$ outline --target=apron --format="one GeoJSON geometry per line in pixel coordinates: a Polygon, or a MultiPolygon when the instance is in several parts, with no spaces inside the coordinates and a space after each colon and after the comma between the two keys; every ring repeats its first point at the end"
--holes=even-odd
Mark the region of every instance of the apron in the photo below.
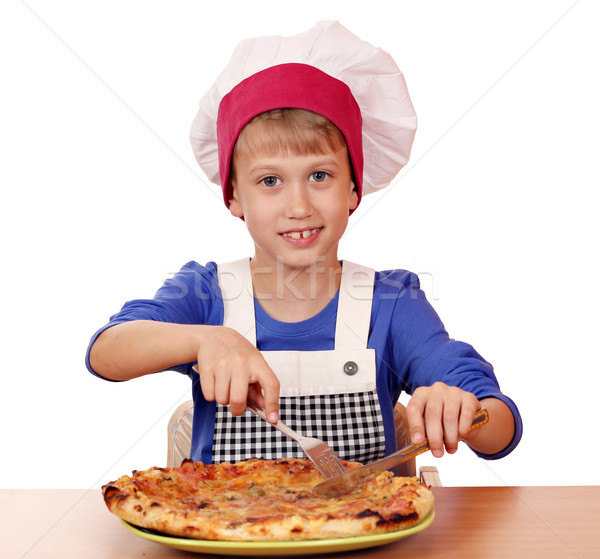
{"type": "MultiPolygon", "coordinates": [[[[383,421],[376,388],[376,361],[375,350],[367,348],[371,312],[374,277],[374,270],[343,260],[336,324],[334,349],[318,351],[262,351],[263,356],[280,381],[280,420],[303,435],[321,439],[330,445],[342,459],[362,462],[370,462],[384,456],[385,444],[383,421]]],[[[213,462],[235,462],[255,457],[270,459],[305,456],[297,443],[248,411],[237,417],[231,414],[228,407],[216,404],[212,457],[213,462]]],[[[256,329],[250,259],[245,259],[218,266],[218,278],[223,297],[224,309],[224,325],[235,329],[256,346],[256,329]]]]}

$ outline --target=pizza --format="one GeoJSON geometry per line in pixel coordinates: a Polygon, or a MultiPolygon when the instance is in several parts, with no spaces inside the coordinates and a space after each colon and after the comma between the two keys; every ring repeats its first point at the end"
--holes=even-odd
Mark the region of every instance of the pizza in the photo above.
{"type": "MultiPolygon", "coordinates": [[[[243,541],[284,541],[338,538],[371,535],[402,530],[417,524],[427,516],[433,506],[434,497],[429,489],[411,477],[396,477],[390,472],[383,472],[343,496],[334,498],[320,497],[312,493],[312,487],[324,479],[308,459],[287,458],[276,460],[252,459],[236,463],[205,464],[185,460],[179,468],[154,468],[134,472],[102,487],[105,502],[111,512],[133,525],[174,536],[206,540],[243,541]]],[[[358,467],[360,463],[343,461],[346,470],[358,467]]]]}

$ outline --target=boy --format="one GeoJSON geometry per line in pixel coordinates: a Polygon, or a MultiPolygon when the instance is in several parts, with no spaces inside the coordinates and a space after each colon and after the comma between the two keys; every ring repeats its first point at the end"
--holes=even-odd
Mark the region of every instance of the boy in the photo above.
{"type": "Polygon", "coordinates": [[[402,389],[413,394],[406,411],[414,443],[428,437],[434,456],[455,452],[459,441],[464,439],[481,457],[498,458],[510,452],[520,440],[521,420],[515,404],[500,392],[491,367],[470,346],[450,339],[422,293],[415,275],[400,270],[378,272],[338,259],[338,243],[363,194],[386,186],[408,159],[416,121],[401,73],[389,55],[359,40],[336,22],[326,22],[297,37],[263,37],[240,44],[231,62],[202,101],[191,134],[195,155],[211,180],[222,185],[224,200],[233,216],[244,219],[256,249],[253,258],[223,265],[189,263],[149,301],[131,301],[91,340],[87,365],[97,376],[122,381],[169,368],[190,375],[195,406],[191,458],[205,462],[236,461],[254,457],[303,456],[297,445],[245,410],[248,395],[263,405],[271,422],[281,419],[299,432],[327,440],[344,459],[369,462],[395,450],[393,407],[402,389]],[[472,433],[468,431],[474,412],[483,405],[490,411],[490,423],[472,433]]]}

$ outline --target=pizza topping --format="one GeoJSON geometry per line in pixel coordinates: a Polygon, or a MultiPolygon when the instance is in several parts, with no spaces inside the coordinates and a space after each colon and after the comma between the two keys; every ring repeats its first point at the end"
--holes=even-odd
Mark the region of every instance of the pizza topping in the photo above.
{"type": "MultiPolygon", "coordinates": [[[[103,487],[105,501],[110,510],[128,522],[169,534],[193,538],[238,541],[304,540],[365,535],[399,530],[418,523],[431,509],[434,500],[431,492],[413,478],[399,478],[386,471],[347,494],[337,498],[323,498],[312,493],[312,487],[323,479],[307,459],[288,459],[283,460],[250,460],[234,464],[205,464],[187,461],[178,468],[151,468],[145,471],[137,471],[103,487]]],[[[357,463],[345,462],[346,469],[357,467],[357,463]]]]}
{"type": "Polygon", "coordinates": [[[262,497],[266,495],[266,494],[265,490],[261,487],[254,485],[248,490],[247,495],[250,497],[262,497]]]}

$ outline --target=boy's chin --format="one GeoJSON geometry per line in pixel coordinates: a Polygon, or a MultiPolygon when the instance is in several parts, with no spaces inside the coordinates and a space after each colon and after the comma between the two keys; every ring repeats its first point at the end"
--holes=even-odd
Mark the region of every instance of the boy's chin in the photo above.
{"type": "Polygon", "coordinates": [[[339,268],[339,261],[337,260],[337,256],[329,257],[318,255],[301,254],[289,256],[283,255],[277,258],[277,263],[279,267],[302,270],[306,269],[310,269],[316,272],[324,272],[332,268],[339,268]]]}

